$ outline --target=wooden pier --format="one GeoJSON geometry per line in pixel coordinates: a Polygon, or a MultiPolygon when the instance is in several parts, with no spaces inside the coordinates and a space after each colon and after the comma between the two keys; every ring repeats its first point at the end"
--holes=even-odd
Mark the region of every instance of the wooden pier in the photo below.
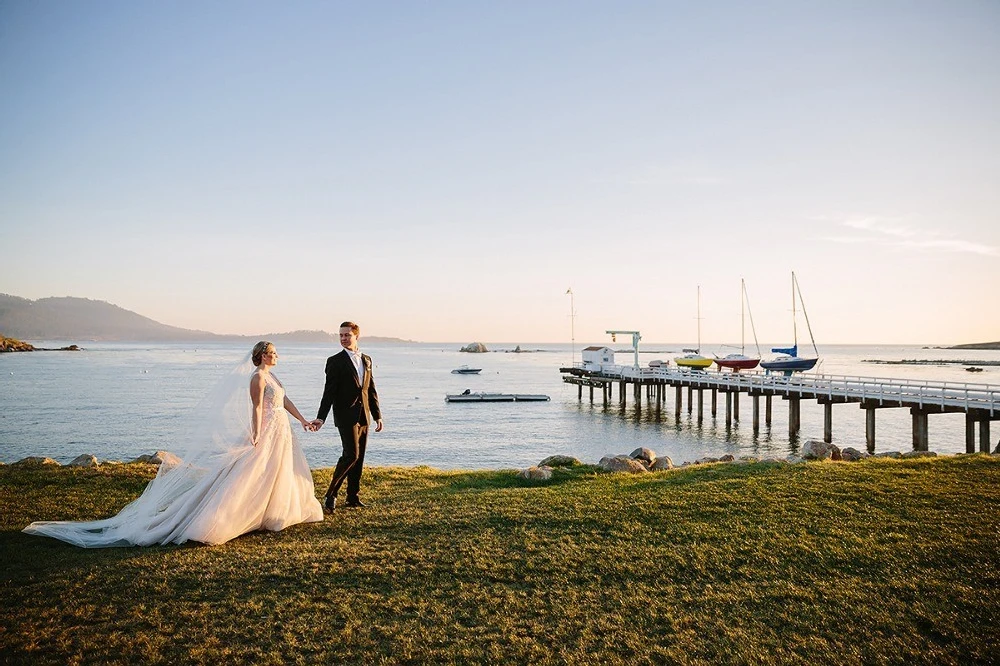
{"type": "Polygon", "coordinates": [[[667,387],[673,387],[675,415],[680,418],[684,403],[690,415],[697,404],[697,422],[703,421],[705,390],[710,392],[712,418],[717,416],[719,393],[724,395],[726,426],[738,421],[740,396],[746,394],[752,401],[753,432],[758,433],[760,426],[760,402],[763,397],[765,425],[770,426],[772,399],[777,396],[788,402],[788,427],[790,436],[798,435],[801,423],[800,406],[801,400],[813,400],[824,407],[824,441],[832,442],[833,404],[855,403],[866,411],[866,440],[868,451],[874,451],[876,410],[887,408],[908,408],[912,416],[913,446],[915,450],[928,451],[928,419],[931,414],[964,413],[966,424],[966,452],[975,453],[977,433],[981,452],[990,452],[990,422],[1000,419],[1000,386],[985,384],[914,381],[884,378],[802,374],[788,376],[758,372],[728,372],[690,371],[664,367],[650,368],[606,365],[595,371],[579,366],[560,368],[564,382],[578,386],[578,399],[583,400],[583,388],[588,386],[592,405],[596,388],[605,407],[612,403],[614,386],[618,384],[618,403],[625,407],[627,393],[632,392],[635,407],[641,411],[645,394],[647,408],[660,411],[666,402],[667,387]]]}

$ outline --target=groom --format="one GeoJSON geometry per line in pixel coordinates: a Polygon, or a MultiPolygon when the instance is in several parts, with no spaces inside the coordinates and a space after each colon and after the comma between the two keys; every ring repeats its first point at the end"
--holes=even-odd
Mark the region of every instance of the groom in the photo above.
{"type": "Polygon", "coordinates": [[[323,506],[328,513],[335,510],[338,491],[346,478],[347,482],[346,507],[365,507],[358,496],[370,421],[374,419],[376,432],[381,431],[383,426],[376,387],[372,373],[372,358],[358,351],[359,326],[355,323],[347,321],[341,324],[339,331],[340,340],[343,350],[327,359],[325,387],[316,419],[312,423],[318,429],[323,425],[332,407],[334,424],[338,428],[343,446],[343,452],[338,462],[323,506]]]}

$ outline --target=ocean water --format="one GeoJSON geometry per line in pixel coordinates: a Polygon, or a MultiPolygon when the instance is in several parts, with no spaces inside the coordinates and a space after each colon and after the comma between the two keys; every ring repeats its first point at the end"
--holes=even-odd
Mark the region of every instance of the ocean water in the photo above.
{"type": "MultiPolygon", "coordinates": [[[[672,390],[658,418],[648,410],[636,411],[630,398],[624,412],[616,404],[605,410],[598,394],[591,406],[587,389],[579,401],[576,387],[563,383],[557,369],[572,362],[571,345],[519,345],[532,353],[509,353],[517,344],[492,344],[486,354],[460,353],[460,344],[369,344],[362,349],[372,355],[386,429],[370,436],[366,462],[373,465],[429,466],[444,469],[492,469],[525,467],[553,454],[570,454],[588,463],[645,446],[679,463],[707,456],[732,455],[783,456],[796,451],[804,440],[823,437],[823,407],[803,400],[799,437],[788,437],[786,402],[773,400],[771,427],[752,433],[751,400],[743,395],[740,421],[727,429],[722,397],[715,420],[709,415],[710,396],[706,393],[703,423],[684,409],[679,420],[674,415],[672,390]],[[466,404],[445,403],[444,395],[465,390],[550,394],[551,402],[466,404]],[[459,376],[449,371],[465,363],[482,369],[481,375],[459,376]]],[[[0,355],[0,461],[9,463],[30,455],[47,456],[64,463],[85,452],[104,460],[129,460],[141,454],[171,449],[204,394],[249,351],[234,344],[128,344],[90,343],[82,352],[43,352],[0,355]]],[[[986,367],[982,373],[967,373],[961,365],[875,365],[863,360],[937,359],[1000,360],[998,351],[960,351],[901,346],[829,346],[819,349],[823,360],[816,371],[827,374],[1000,385],[1000,367],[986,367]]],[[[340,348],[298,344],[279,345],[280,362],[274,371],[285,385],[288,395],[308,419],[314,417],[323,387],[325,358],[340,348]]],[[[882,409],[877,412],[876,452],[912,449],[911,418],[907,409],[882,409]]],[[[944,454],[965,451],[965,426],[962,414],[932,415],[929,421],[930,449],[944,454]]],[[[865,449],[865,413],[855,404],[833,406],[833,440],[836,445],[865,449]]],[[[341,450],[334,427],[315,433],[296,433],[312,467],[334,466],[341,450]]],[[[668,359],[688,344],[645,344],[640,363],[657,358],[668,359]]],[[[632,353],[619,351],[616,361],[631,364],[632,353]]],[[[36,346],[57,347],[66,342],[37,342],[36,346]]]]}

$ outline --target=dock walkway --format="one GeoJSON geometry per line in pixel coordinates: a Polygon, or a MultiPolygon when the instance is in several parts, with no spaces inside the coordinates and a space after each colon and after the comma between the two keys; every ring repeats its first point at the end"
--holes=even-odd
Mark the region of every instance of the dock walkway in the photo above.
{"type": "Polygon", "coordinates": [[[578,397],[582,400],[583,386],[589,387],[591,403],[596,389],[600,389],[605,406],[611,401],[613,385],[619,384],[619,400],[624,407],[627,386],[631,385],[637,407],[641,408],[644,391],[650,408],[659,410],[664,402],[666,386],[675,387],[675,410],[679,417],[682,407],[682,392],[686,387],[689,414],[697,399],[698,419],[702,419],[704,390],[711,391],[712,415],[716,415],[717,394],[724,393],[726,401],[726,424],[739,419],[739,396],[745,392],[753,401],[753,431],[758,432],[760,420],[759,399],[765,397],[765,423],[770,425],[771,399],[778,396],[789,403],[789,435],[797,434],[800,427],[800,400],[814,400],[824,406],[824,440],[832,442],[832,404],[856,403],[866,411],[866,440],[869,451],[874,450],[875,436],[875,411],[882,408],[909,408],[913,418],[913,442],[915,450],[928,450],[928,415],[945,413],[964,413],[966,417],[966,450],[971,453],[976,451],[975,440],[978,429],[980,451],[989,452],[991,420],[1000,420],[1000,385],[948,382],[917,381],[891,378],[812,374],[769,374],[761,371],[739,372],[691,371],[668,367],[648,368],[619,365],[604,365],[596,371],[575,365],[559,369],[565,382],[578,386],[578,397]]]}

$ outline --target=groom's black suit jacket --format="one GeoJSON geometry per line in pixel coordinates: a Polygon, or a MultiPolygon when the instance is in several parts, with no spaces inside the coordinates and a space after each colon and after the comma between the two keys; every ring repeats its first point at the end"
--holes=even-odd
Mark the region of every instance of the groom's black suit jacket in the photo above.
{"type": "Polygon", "coordinates": [[[378,396],[372,373],[372,362],[369,356],[361,354],[365,372],[363,382],[359,380],[356,370],[346,350],[328,358],[325,371],[326,379],[323,395],[317,415],[317,419],[325,420],[332,408],[335,426],[359,424],[368,426],[368,414],[377,422],[381,417],[378,396]]]}

